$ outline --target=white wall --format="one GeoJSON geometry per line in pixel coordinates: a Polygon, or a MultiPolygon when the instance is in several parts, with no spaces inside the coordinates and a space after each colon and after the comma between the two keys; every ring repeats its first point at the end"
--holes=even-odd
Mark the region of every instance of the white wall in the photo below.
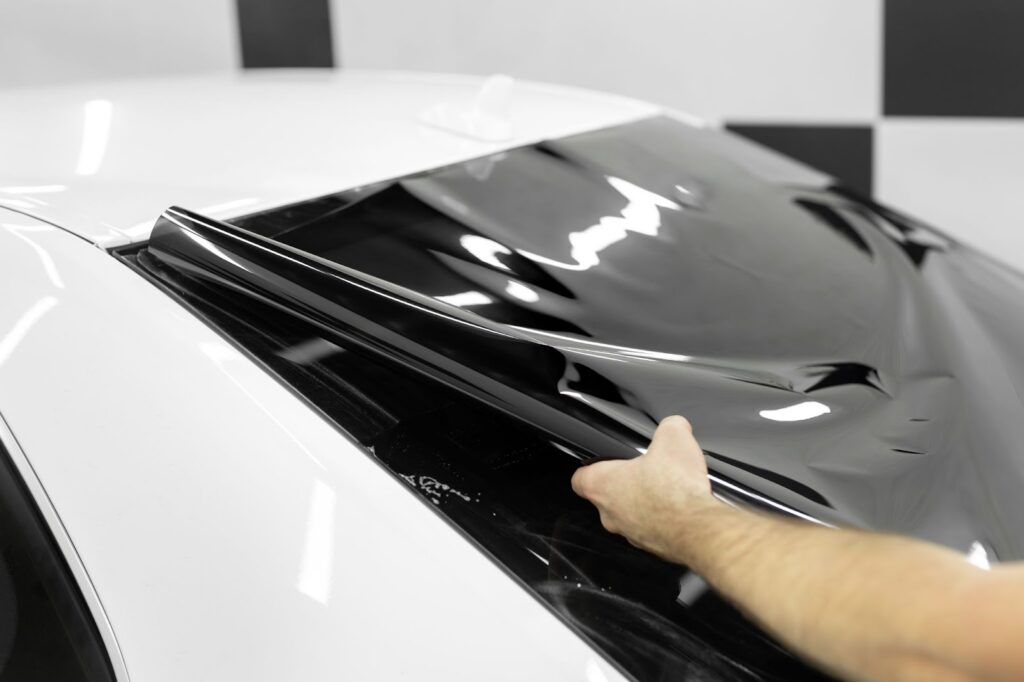
{"type": "Polygon", "coordinates": [[[1024,120],[884,118],[881,113],[883,34],[882,0],[488,0],[331,0],[338,62],[345,67],[511,74],[519,78],[571,84],[640,97],[721,122],[767,124],[853,124],[874,127],[875,195],[885,202],[932,223],[960,239],[1024,270],[1024,191],[1024,120]]]}
{"type": "Polygon", "coordinates": [[[234,0],[0,0],[0,87],[76,81],[89,79],[232,69],[238,65],[238,46],[234,0]]]}
{"type": "Polygon", "coordinates": [[[948,231],[955,236],[1024,271],[1024,121],[1017,119],[903,119],[884,120],[876,129],[876,154],[875,163],[877,194],[881,200],[948,231]]]}
{"type": "Polygon", "coordinates": [[[333,0],[335,43],[342,66],[467,72],[481,74],[501,72],[522,78],[578,85],[640,97],[713,119],[811,121],[873,120],[879,113],[879,67],[881,19],[881,0],[448,0],[333,0]]]}

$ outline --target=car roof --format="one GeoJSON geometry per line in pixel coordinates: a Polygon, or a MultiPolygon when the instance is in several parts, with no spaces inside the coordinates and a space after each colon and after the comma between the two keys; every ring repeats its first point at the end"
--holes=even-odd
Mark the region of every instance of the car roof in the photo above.
{"type": "Polygon", "coordinates": [[[636,100],[567,87],[515,82],[507,109],[508,133],[497,140],[480,139],[425,123],[424,112],[449,105],[455,113],[471,108],[486,79],[482,77],[351,71],[265,71],[103,82],[54,87],[13,89],[0,93],[0,150],[5,162],[0,174],[0,205],[53,223],[107,248],[146,239],[158,214],[169,205],[180,205],[213,217],[231,217],[509,149],[545,139],[609,126],[660,113],[659,107],[636,100]]]}

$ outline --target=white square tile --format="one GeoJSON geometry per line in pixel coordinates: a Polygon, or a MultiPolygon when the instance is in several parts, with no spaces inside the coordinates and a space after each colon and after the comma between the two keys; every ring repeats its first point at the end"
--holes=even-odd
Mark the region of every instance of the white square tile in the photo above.
{"type": "Polygon", "coordinates": [[[238,66],[238,32],[234,0],[177,0],[173,2],[141,2],[137,0],[90,0],[86,2],[68,2],[64,0],[1,0],[0,8],[0,87],[72,82],[92,79],[227,70],[238,66]]]}
{"type": "Polygon", "coordinates": [[[889,119],[880,122],[875,135],[875,192],[881,201],[923,219],[959,239],[1024,270],[1024,121],[1000,119],[889,119]]]}

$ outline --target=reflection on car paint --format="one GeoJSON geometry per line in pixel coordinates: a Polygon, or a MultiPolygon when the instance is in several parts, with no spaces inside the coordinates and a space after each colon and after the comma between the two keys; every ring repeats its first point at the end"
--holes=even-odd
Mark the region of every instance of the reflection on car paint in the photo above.
{"type": "Polygon", "coordinates": [[[663,117],[531,146],[254,215],[228,226],[179,209],[166,213],[138,261],[196,302],[195,287],[224,300],[204,312],[248,347],[418,489],[424,476],[481,502],[445,494],[436,505],[627,671],[647,680],[700,668],[713,678],[791,679],[808,673],[784,656],[744,652],[775,648],[753,628],[739,646],[714,628],[747,633],[738,616],[693,615],[711,602],[719,615],[728,608],[708,596],[686,609],[675,600],[681,571],[636,553],[601,533],[590,510],[574,501],[566,486],[577,456],[630,456],[643,449],[658,418],[675,413],[687,414],[708,454],[718,492],[822,520],[908,533],[968,552],[978,542],[990,560],[1024,558],[1021,440],[1023,278],[916,221],[838,187],[779,184],[747,171],[735,139],[663,117]],[[368,391],[351,359],[371,350],[381,362],[417,369],[389,374],[387,390],[368,391]],[[262,351],[264,328],[283,308],[302,318],[306,336],[273,332],[290,345],[262,351]],[[346,351],[289,364],[283,353],[321,337],[346,351]],[[238,296],[256,297],[266,309],[256,325],[238,296]],[[419,417],[378,407],[398,399],[419,417]]]}

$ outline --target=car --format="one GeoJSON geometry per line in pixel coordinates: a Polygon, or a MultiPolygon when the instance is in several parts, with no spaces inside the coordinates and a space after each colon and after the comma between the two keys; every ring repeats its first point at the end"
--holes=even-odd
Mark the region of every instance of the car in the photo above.
{"type": "Polygon", "coordinates": [[[0,423],[3,549],[0,566],[0,679],[129,680],[814,680],[828,677],[799,660],[683,567],[666,563],[603,531],[594,508],[571,493],[569,477],[582,462],[641,453],[660,417],[687,414],[706,450],[714,489],[721,498],[810,522],[900,532],[949,545],[980,565],[1021,558],[1024,469],[1020,452],[1024,281],[1019,273],[912,218],[856,193],[836,179],[684,114],[624,97],[508,79],[344,70],[222,74],[18,89],[0,92],[0,423]]]}

